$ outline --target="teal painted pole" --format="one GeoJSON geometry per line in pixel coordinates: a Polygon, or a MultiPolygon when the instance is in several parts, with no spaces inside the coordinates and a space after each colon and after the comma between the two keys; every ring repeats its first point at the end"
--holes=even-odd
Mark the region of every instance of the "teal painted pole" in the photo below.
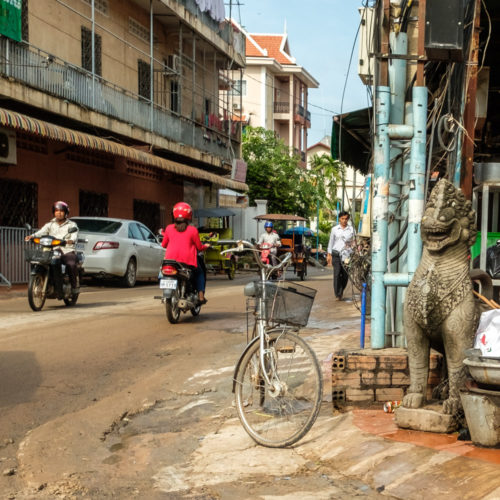
{"type": "Polygon", "coordinates": [[[319,253],[319,210],[320,202],[318,198],[317,203],[317,218],[316,237],[316,261],[318,261],[319,253]]]}
{"type": "Polygon", "coordinates": [[[413,87],[413,107],[414,135],[412,141],[410,159],[410,169],[409,176],[410,180],[409,203],[408,248],[408,272],[410,275],[410,280],[416,270],[421,259],[422,251],[422,243],[420,229],[424,207],[426,160],[426,132],[427,110],[427,97],[428,93],[426,87],[413,87]]]}
{"type": "Polygon", "coordinates": [[[388,234],[389,163],[390,159],[390,141],[388,133],[390,106],[390,88],[386,86],[378,86],[376,90],[375,109],[376,131],[374,143],[374,173],[373,177],[372,226],[372,288],[371,311],[372,318],[371,323],[371,347],[375,349],[384,348],[385,342],[386,292],[384,282],[384,274],[387,270],[388,234]]]}

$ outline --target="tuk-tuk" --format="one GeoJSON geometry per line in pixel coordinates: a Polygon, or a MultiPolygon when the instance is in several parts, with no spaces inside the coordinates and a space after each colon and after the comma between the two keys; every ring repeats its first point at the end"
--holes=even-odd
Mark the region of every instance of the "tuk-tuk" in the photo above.
{"type": "Polygon", "coordinates": [[[307,268],[308,250],[303,239],[308,236],[313,235],[312,231],[304,226],[292,226],[291,223],[300,222],[306,222],[306,219],[300,216],[285,214],[265,214],[254,217],[258,220],[269,220],[282,226],[278,232],[280,236],[282,246],[278,250],[278,256],[292,251],[292,262],[294,274],[303,281],[307,275],[307,268]],[[289,225],[292,227],[287,227],[289,225]]]}
{"type": "Polygon", "coordinates": [[[233,280],[235,276],[237,265],[237,256],[230,254],[221,255],[220,252],[231,246],[218,244],[218,240],[232,240],[233,236],[233,232],[229,224],[229,217],[236,215],[229,209],[220,207],[221,208],[203,209],[195,210],[194,215],[199,221],[202,217],[207,219],[206,225],[198,228],[201,242],[208,243],[212,246],[204,252],[205,264],[208,272],[221,273],[226,273],[229,279],[233,280]]]}

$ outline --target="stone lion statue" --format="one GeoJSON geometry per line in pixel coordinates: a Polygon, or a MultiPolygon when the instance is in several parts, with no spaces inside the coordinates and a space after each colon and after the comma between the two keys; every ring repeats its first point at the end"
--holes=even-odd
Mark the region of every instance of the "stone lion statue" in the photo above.
{"type": "Polygon", "coordinates": [[[479,317],[472,291],[472,284],[469,274],[469,248],[476,240],[475,212],[460,190],[443,178],[435,186],[426,205],[421,224],[421,235],[423,243],[423,253],[421,261],[407,291],[404,309],[404,327],[407,340],[410,375],[410,385],[401,405],[407,408],[420,408],[424,403],[427,386],[430,348],[434,348],[445,356],[448,373],[448,397],[443,404],[443,414],[455,415],[461,407],[459,390],[465,379],[465,371],[463,363],[465,349],[472,347],[479,317]]]}

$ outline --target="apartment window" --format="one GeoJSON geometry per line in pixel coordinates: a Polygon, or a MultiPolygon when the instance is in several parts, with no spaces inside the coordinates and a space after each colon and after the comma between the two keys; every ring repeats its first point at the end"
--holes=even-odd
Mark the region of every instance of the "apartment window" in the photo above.
{"type": "Polygon", "coordinates": [[[0,178],[0,199],[2,200],[0,212],[0,226],[15,227],[23,227],[27,222],[33,227],[38,227],[38,191],[36,183],[31,183],[14,180],[0,178]]]}
{"type": "Polygon", "coordinates": [[[150,101],[151,95],[151,83],[150,79],[151,75],[151,68],[149,64],[139,59],[138,62],[138,95],[150,101]]]}
{"type": "MultiPolygon", "coordinates": [[[[109,4],[108,0],[94,0],[94,6],[95,10],[103,14],[108,15],[109,8],[109,4]]],[[[86,4],[91,5],[92,5],[92,0],[83,0],[86,4]]]]}
{"type": "Polygon", "coordinates": [[[230,95],[238,95],[246,96],[247,81],[245,80],[237,80],[235,81],[234,81],[232,89],[230,91],[230,95]]]}
{"type": "Polygon", "coordinates": [[[130,33],[142,40],[148,43],[150,42],[150,32],[148,28],[141,24],[136,20],[130,17],[129,18],[128,29],[130,33]]]}
{"type": "Polygon", "coordinates": [[[206,99],[208,98],[204,99],[204,111],[206,116],[208,116],[211,112],[211,103],[210,99],[206,99]]]}
{"type": "Polygon", "coordinates": [[[79,190],[79,216],[85,216],[108,217],[108,194],[82,190],[79,190]]]}
{"type": "Polygon", "coordinates": [[[28,12],[28,0],[22,0],[21,7],[21,32],[22,40],[26,42],[30,41],[29,40],[29,35],[28,12]]]}
{"type": "MultiPolygon", "coordinates": [[[[82,26],[81,29],[81,39],[82,61],[82,68],[88,71],[92,71],[92,31],[82,26]]],[[[94,50],[95,73],[100,76],[102,75],[102,64],[101,60],[102,40],[100,35],[96,34],[94,36],[94,41],[95,45],[94,50]]]]}
{"type": "Polygon", "coordinates": [[[177,81],[171,80],[170,85],[170,110],[176,113],[179,113],[179,85],[177,81]]]}

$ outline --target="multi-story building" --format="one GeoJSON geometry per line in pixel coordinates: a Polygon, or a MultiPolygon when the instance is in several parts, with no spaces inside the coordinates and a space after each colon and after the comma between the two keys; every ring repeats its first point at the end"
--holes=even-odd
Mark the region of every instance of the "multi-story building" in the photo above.
{"type": "Polygon", "coordinates": [[[297,64],[290,51],[287,34],[250,34],[238,26],[246,38],[246,65],[240,78],[239,72],[233,72],[232,77],[236,85],[228,92],[235,98],[233,102],[234,110],[242,115],[242,121],[254,127],[262,127],[275,132],[293,152],[301,157],[302,166],[306,167],[307,143],[307,131],[311,124],[311,115],[308,109],[308,88],[318,88],[319,84],[303,67],[297,64]]]}
{"type": "Polygon", "coordinates": [[[137,218],[154,230],[169,221],[172,205],[183,198],[197,207],[216,205],[218,187],[246,191],[245,181],[232,179],[233,164],[240,156],[240,124],[232,121],[232,101],[220,99],[220,90],[228,80],[228,70],[244,66],[245,37],[224,20],[224,0],[51,0],[1,0],[1,15],[6,16],[0,25],[0,226],[40,225],[50,217],[52,203],[59,198],[68,201],[72,214],[137,218]]]}

